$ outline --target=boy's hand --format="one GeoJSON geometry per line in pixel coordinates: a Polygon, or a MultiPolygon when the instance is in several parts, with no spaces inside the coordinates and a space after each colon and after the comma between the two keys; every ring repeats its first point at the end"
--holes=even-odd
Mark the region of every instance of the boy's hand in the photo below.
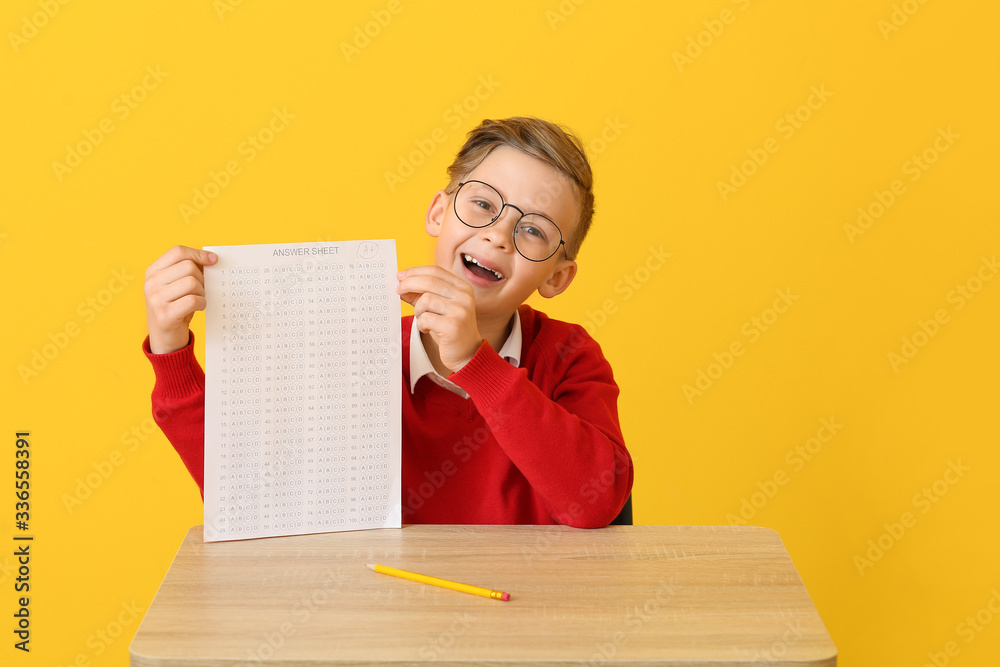
{"type": "Polygon", "coordinates": [[[217,263],[217,255],[199,249],[178,245],[169,250],[151,264],[145,272],[144,291],[147,309],[147,322],[149,330],[150,350],[155,354],[163,354],[179,350],[189,343],[189,324],[195,311],[206,309],[203,266],[217,263]]]}
{"type": "Polygon", "coordinates": [[[429,334],[437,345],[442,363],[452,372],[456,372],[472,359],[482,342],[477,323],[473,288],[470,284],[441,267],[432,265],[411,268],[400,272],[397,276],[399,280],[396,290],[402,299],[413,306],[418,330],[429,334]]]}

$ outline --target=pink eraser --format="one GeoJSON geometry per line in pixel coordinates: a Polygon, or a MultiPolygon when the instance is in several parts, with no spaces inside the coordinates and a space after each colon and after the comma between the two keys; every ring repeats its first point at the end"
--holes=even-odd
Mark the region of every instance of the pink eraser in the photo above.
{"type": "Polygon", "coordinates": [[[505,601],[509,601],[510,599],[510,594],[508,593],[503,593],[501,597],[502,600],[505,601]]]}

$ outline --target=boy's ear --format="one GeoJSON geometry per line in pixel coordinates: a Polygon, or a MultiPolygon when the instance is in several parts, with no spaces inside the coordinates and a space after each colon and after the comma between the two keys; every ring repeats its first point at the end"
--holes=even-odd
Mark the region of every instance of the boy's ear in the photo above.
{"type": "Polygon", "coordinates": [[[566,290],[574,279],[578,269],[578,265],[575,261],[567,259],[563,259],[557,264],[555,269],[548,279],[538,288],[538,293],[545,298],[552,298],[560,294],[566,290]]]}
{"type": "Polygon", "coordinates": [[[431,236],[436,238],[439,234],[446,214],[449,196],[444,190],[439,190],[433,196],[426,214],[425,225],[427,233],[431,236]]]}

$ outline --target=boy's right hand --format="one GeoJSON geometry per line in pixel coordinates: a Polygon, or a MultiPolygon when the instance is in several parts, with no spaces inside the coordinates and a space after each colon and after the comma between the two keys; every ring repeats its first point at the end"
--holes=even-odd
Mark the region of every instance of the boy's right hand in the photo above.
{"type": "Polygon", "coordinates": [[[145,272],[144,290],[151,352],[155,354],[165,354],[181,349],[187,345],[189,340],[189,324],[196,310],[204,310],[206,306],[203,266],[215,264],[218,260],[217,254],[190,247],[179,245],[169,250],[151,264],[145,272]]]}

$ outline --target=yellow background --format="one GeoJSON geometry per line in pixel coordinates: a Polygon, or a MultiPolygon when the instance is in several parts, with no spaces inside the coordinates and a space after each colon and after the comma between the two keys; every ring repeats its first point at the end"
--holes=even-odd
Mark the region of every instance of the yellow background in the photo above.
{"type": "MultiPolygon", "coordinates": [[[[644,524],[723,524],[738,519],[778,530],[840,652],[841,665],[922,665],[952,641],[959,650],[950,665],[993,665],[1000,654],[1000,619],[969,635],[962,627],[1000,588],[997,506],[997,335],[1000,280],[975,281],[1000,249],[997,197],[999,48],[995,2],[777,2],[701,0],[680,3],[544,2],[471,3],[389,2],[69,2],[48,18],[55,0],[10,0],[2,9],[0,228],[4,323],[2,402],[3,480],[12,478],[15,429],[32,432],[32,653],[12,649],[13,550],[3,546],[0,573],[4,664],[127,664],[129,642],[187,529],[203,520],[198,490],[150,416],[151,369],[139,348],[145,333],[143,270],[170,247],[396,237],[401,266],[429,263],[432,246],[422,216],[464,134],[483,118],[535,114],[577,129],[591,150],[598,210],[575,284],[559,299],[530,302],[558,318],[587,323],[616,370],[623,430],[636,465],[635,520],[644,524]],[[189,222],[180,211],[232,159],[242,170],[189,222]],[[844,230],[897,179],[905,189],[860,236],[844,230]],[[239,146],[268,125],[276,108],[295,116],[251,162],[239,146]],[[114,127],[69,173],[53,168],[104,122],[114,127]],[[76,505],[65,503],[89,474],[110,465],[113,472],[76,505]],[[725,199],[718,189],[735,168],[753,173],[725,199]],[[936,161],[914,181],[906,163],[925,152],[936,161]],[[819,433],[827,438],[808,462],[793,453],[819,433]],[[684,395],[701,371],[716,376],[702,395],[684,395]],[[768,313],[780,289],[797,297],[782,314],[768,313]],[[18,372],[45,350],[51,355],[36,376],[18,372]],[[391,188],[385,177],[404,161],[413,172],[391,188]],[[926,339],[920,329],[941,309],[947,319],[926,339]],[[737,341],[745,352],[723,367],[717,360],[737,341]],[[773,147],[765,164],[740,166],[766,145],[773,147]],[[959,309],[956,285],[981,289],[959,309]],[[904,337],[923,344],[900,366],[904,337]],[[888,532],[906,511],[914,518],[897,538],[888,532]],[[950,128],[952,143],[935,156],[934,139],[950,128]],[[98,638],[118,621],[125,631],[109,644],[98,638]],[[784,115],[798,113],[801,121],[790,137],[784,115]],[[950,462],[969,468],[960,478],[946,473],[950,462]],[[651,249],[671,255],[656,271],[651,249]],[[842,425],[830,439],[824,418],[842,425]],[[122,94],[136,106],[123,118],[122,94]]],[[[3,534],[12,533],[13,498],[5,493],[3,534]]],[[[193,322],[203,361],[203,315],[193,322]]]]}

